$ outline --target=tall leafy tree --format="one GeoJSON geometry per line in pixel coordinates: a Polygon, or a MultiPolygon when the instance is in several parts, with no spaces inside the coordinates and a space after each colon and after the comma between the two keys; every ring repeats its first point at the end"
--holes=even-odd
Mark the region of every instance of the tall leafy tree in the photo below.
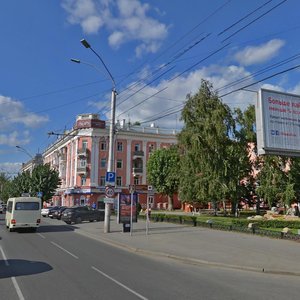
{"type": "Polygon", "coordinates": [[[49,164],[45,164],[43,165],[39,165],[34,168],[31,175],[30,188],[30,192],[35,196],[38,192],[42,192],[43,195],[41,199],[47,201],[51,199],[53,195],[54,195],[57,188],[61,183],[58,172],[57,170],[51,168],[49,164]]]}
{"type": "Polygon", "coordinates": [[[30,193],[31,186],[30,182],[31,180],[31,176],[29,171],[25,171],[25,172],[20,173],[13,179],[9,188],[9,193],[10,197],[18,197],[22,195],[24,193],[30,193]]]}
{"type": "Polygon", "coordinates": [[[168,209],[171,210],[173,209],[173,199],[174,193],[178,192],[179,176],[179,165],[180,161],[177,147],[176,146],[167,149],[163,148],[157,150],[152,153],[147,163],[147,179],[149,183],[155,187],[158,192],[167,196],[168,198],[168,209]]]}
{"type": "Polygon", "coordinates": [[[280,156],[272,155],[268,155],[264,157],[262,166],[257,178],[259,181],[259,185],[257,189],[258,195],[266,201],[270,207],[278,205],[282,206],[287,204],[291,200],[287,200],[291,198],[291,186],[293,190],[292,184],[289,180],[288,175],[286,168],[288,160],[288,158],[280,156]]]}
{"type": "Polygon", "coordinates": [[[203,79],[199,90],[194,96],[188,95],[186,103],[182,113],[182,119],[185,123],[182,131],[179,135],[179,143],[182,155],[182,168],[183,174],[181,177],[179,193],[181,200],[188,202],[199,202],[216,201],[224,198],[228,191],[228,185],[225,179],[226,171],[228,168],[224,159],[226,156],[227,146],[231,144],[231,136],[234,131],[234,121],[229,107],[221,102],[218,96],[213,90],[212,85],[203,79]]]}
{"type": "Polygon", "coordinates": [[[42,192],[43,195],[42,198],[43,201],[49,201],[55,193],[55,191],[61,182],[57,171],[51,168],[49,164],[45,164],[43,165],[39,165],[34,168],[31,174],[29,171],[23,172],[19,174],[12,180],[9,191],[10,197],[19,197],[24,193],[28,193],[33,196],[36,196],[38,192],[42,192]]]}
{"type": "Polygon", "coordinates": [[[4,173],[0,173],[0,200],[5,201],[9,198],[8,192],[10,183],[11,181],[9,176],[8,176],[4,173]]]}

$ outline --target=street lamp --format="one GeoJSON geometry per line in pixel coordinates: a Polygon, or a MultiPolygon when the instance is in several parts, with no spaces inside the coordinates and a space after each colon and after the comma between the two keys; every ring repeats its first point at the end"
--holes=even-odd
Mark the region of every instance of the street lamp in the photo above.
{"type": "MultiPolygon", "coordinates": [[[[105,64],[101,57],[91,46],[85,39],[83,39],[79,42],[86,48],[91,50],[100,60],[108,74],[112,82],[113,88],[112,86],[111,101],[111,122],[109,134],[109,148],[108,161],[107,172],[114,172],[114,149],[115,127],[115,114],[116,96],[117,96],[115,80],[105,64]]],[[[110,203],[105,203],[105,207],[104,228],[104,233],[106,233],[110,232],[110,215],[111,207],[110,203]]],[[[79,63],[80,61],[73,59],[71,60],[74,62],[79,63]]]]}
{"type": "Polygon", "coordinates": [[[24,148],[20,146],[16,145],[16,149],[17,148],[21,151],[25,153],[32,159],[33,159],[33,156],[24,148]]]}

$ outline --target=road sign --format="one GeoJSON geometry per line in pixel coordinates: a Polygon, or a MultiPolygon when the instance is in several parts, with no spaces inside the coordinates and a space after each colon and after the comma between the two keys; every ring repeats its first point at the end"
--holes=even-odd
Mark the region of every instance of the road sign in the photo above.
{"type": "Polygon", "coordinates": [[[38,198],[42,198],[43,194],[43,192],[38,192],[37,195],[38,198]]]}
{"type": "Polygon", "coordinates": [[[104,198],[104,203],[114,204],[115,199],[113,198],[104,198]]]}
{"type": "Polygon", "coordinates": [[[106,172],[106,182],[110,184],[114,184],[115,182],[115,172],[106,172]]]}
{"type": "Polygon", "coordinates": [[[108,187],[105,187],[105,195],[109,198],[110,198],[114,197],[115,193],[114,187],[110,186],[106,186],[108,187]]]}

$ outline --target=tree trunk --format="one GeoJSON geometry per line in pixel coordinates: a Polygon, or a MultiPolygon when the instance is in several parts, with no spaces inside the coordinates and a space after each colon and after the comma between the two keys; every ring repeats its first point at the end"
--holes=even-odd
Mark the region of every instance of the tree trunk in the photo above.
{"type": "Polygon", "coordinates": [[[171,211],[173,210],[173,195],[171,196],[168,195],[168,210],[171,211]]]}
{"type": "Polygon", "coordinates": [[[260,200],[259,196],[257,196],[256,201],[256,215],[260,215],[260,200]]]}
{"type": "Polygon", "coordinates": [[[223,213],[225,217],[227,215],[226,206],[226,202],[227,201],[223,200],[223,213]]]}

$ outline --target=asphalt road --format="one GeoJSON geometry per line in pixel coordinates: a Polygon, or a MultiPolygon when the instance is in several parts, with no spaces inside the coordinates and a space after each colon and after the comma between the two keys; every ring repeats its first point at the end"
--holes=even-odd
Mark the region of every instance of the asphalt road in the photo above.
{"type": "Polygon", "coordinates": [[[299,299],[299,277],[279,275],[274,275],[204,266],[195,266],[166,259],[149,257],[126,251],[78,234],[74,232],[73,227],[56,220],[43,220],[43,225],[39,228],[37,233],[19,232],[9,233],[4,226],[3,215],[0,220],[0,299],[10,300],[67,299],[167,299],[270,299],[299,299]]]}

